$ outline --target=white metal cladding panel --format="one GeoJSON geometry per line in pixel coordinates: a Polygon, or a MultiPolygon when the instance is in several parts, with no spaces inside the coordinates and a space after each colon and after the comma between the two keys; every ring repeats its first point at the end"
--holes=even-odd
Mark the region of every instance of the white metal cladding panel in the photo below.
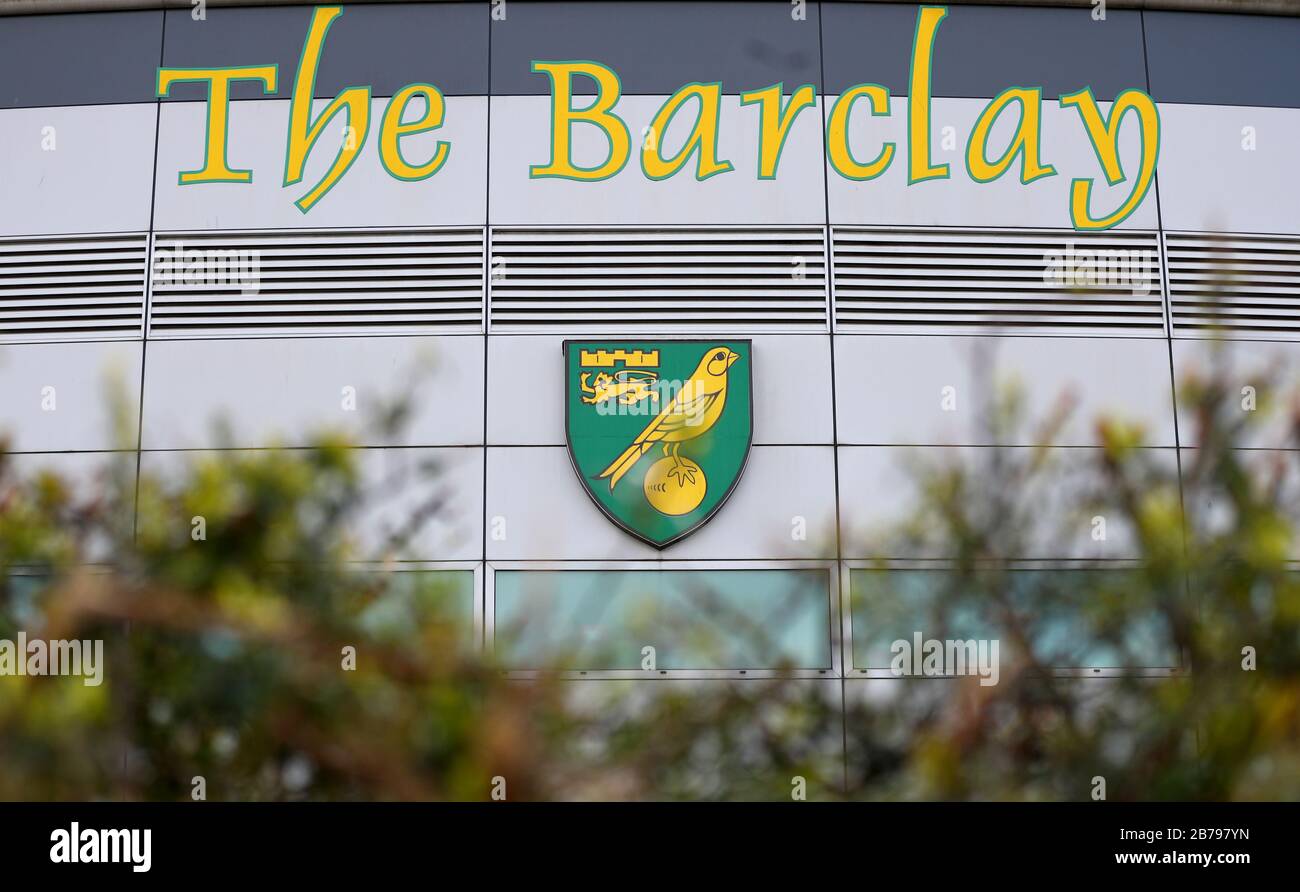
{"type": "Polygon", "coordinates": [[[8,449],[24,452],[135,449],[136,442],[135,406],[139,405],[144,342],[140,340],[109,340],[92,342],[0,344],[0,437],[9,437],[8,449]],[[122,431],[115,401],[108,396],[120,397],[131,410],[131,423],[122,431]]]}
{"type": "Polygon", "coordinates": [[[145,299],[147,236],[142,233],[85,236],[0,239],[0,340],[51,340],[119,338],[137,338],[141,336],[145,299]]]}
{"type": "Polygon", "coordinates": [[[490,535],[486,543],[487,560],[630,560],[634,559],[769,560],[833,558],[835,537],[835,464],[832,446],[753,446],[743,473],[734,491],[711,521],[663,552],[625,533],[603,515],[576,476],[566,447],[550,447],[488,447],[485,518],[489,526],[504,524],[504,536],[490,535]],[[790,535],[798,517],[807,522],[806,538],[790,535]]]}
{"type": "Polygon", "coordinates": [[[1204,422],[1192,393],[1206,379],[1218,375],[1226,382],[1228,392],[1245,396],[1241,388],[1253,388],[1257,410],[1249,414],[1250,424],[1241,426],[1236,444],[1239,448],[1264,449],[1293,448],[1298,444],[1291,408],[1300,404],[1300,339],[1269,341],[1234,333],[1232,338],[1175,338],[1171,344],[1174,383],[1180,397],[1177,401],[1180,443],[1184,448],[1199,446],[1204,435],[1204,422]]]}
{"type": "Polygon", "coordinates": [[[1002,329],[1033,333],[1106,333],[1163,334],[1166,325],[1161,291],[1158,243],[1155,233],[1111,231],[1097,234],[1051,230],[1032,230],[833,227],[835,323],[838,331],[932,332],[937,330],[1002,329]],[[1060,273],[1078,269],[1082,277],[1062,279],[1060,273]],[[1118,258],[1134,264],[1111,273],[1118,258]],[[1060,258],[1064,264],[1051,273],[1050,258],[1060,258]],[[1087,278],[1093,268],[1097,278],[1087,278]]]}
{"type": "Polygon", "coordinates": [[[837,429],[839,444],[886,445],[1038,445],[1073,446],[1098,445],[1098,420],[1108,416],[1142,424],[1146,446],[1177,446],[1169,371],[1169,342],[1163,337],[1107,337],[952,335],[841,334],[835,336],[835,362],[837,429]],[[996,424],[986,407],[1008,386],[1015,386],[1022,414],[1017,425],[996,424]],[[1043,422],[1068,403],[1070,410],[1060,424],[1043,430],[1043,422]]]}
{"type": "MultiPolygon", "coordinates": [[[[1039,469],[1015,495],[1012,507],[1023,529],[1027,517],[1033,517],[1034,528],[1023,530],[1023,540],[1012,540],[1005,525],[991,543],[1009,558],[1031,560],[1127,560],[1140,558],[1140,544],[1136,532],[1119,517],[1108,517],[1106,539],[1095,540],[1093,518],[1097,513],[1096,499],[1109,503],[1114,488],[1103,475],[1102,451],[1098,448],[1020,446],[988,447],[918,446],[843,446],[838,447],[838,504],[840,523],[839,555],[844,559],[948,559],[957,557],[957,545],[949,539],[912,540],[900,532],[915,521],[926,485],[960,467],[976,480],[982,479],[997,461],[1008,467],[1024,467],[1035,461],[1039,469]]],[[[1146,450],[1143,458],[1171,474],[1177,474],[1177,453],[1172,447],[1146,450]]]]}
{"type": "Polygon", "coordinates": [[[1300,335],[1300,236],[1220,235],[1200,233],[1165,233],[1165,240],[1172,322],[1175,334],[1212,336],[1217,329],[1239,337],[1284,337],[1292,339],[1300,335]]]}
{"type": "Polygon", "coordinates": [[[1164,103],[1160,104],[1161,134],[1158,179],[1161,226],[1170,231],[1252,232],[1300,234],[1300,177],[1295,176],[1296,146],[1300,144],[1300,108],[1275,108],[1164,103]]]}
{"type": "MultiPolygon", "coordinates": [[[[138,458],[134,449],[115,452],[86,452],[20,453],[7,456],[6,461],[13,470],[14,479],[33,480],[42,473],[51,473],[61,478],[75,504],[99,503],[106,511],[105,522],[119,529],[130,529],[135,511],[135,492],[134,483],[138,458]],[[119,495],[109,498],[110,489],[121,485],[124,491],[119,495]]],[[[110,539],[100,532],[92,532],[87,537],[85,554],[89,563],[104,563],[119,560],[121,556],[110,539]]]]}
{"type": "MultiPolygon", "coordinates": [[[[1300,453],[1292,450],[1260,449],[1234,449],[1232,457],[1240,466],[1251,487],[1257,492],[1276,491],[1280,510],[1291,533],[1286,544],[1286,559],[1300,562],[1300,453]]],[[[1199,448],[1184,448],[1180,452],[1184,478],[1183,490],[1189,517],[1203,535],[1222,535],[1236,526],[1234,502],[1219,486],[1194,485],[1194,479],[1205,480],[1205,473],[1198,469],[1198,464],[1206,460],[1215,461],[1214,452],[1203,457],[1199,448]]]]}
{"type": "MultiPolygon", "coordinates": [[[[435,561],[478,561],[482,555],[484,455],[480,447],[437,447],[433,448],[380,448],[351,450],[363,499],[343,522],[344,531],[353,542],[355,560],[435,561]]],[[[248,450],[145,450],[140,453],[140,474],[172,487],[192,479],[197,466],[245,461],[253,457],[248,450]]],[[[157,507],[169,512],[175,510],[171,502],[157,507]]],[[[278,450],[264,449],[255,451],[268,454],[278,450]]]]}
{"type": "MultiPolygon", "coordinates": [[[[532,168],[546,164],[551,157],[552,114],[550,96],[492,96],[491,107],[489,220],[513,226],[606,225],[653,226],[687,225],[814,225],[826,222],[825,158],[819,112],[809,106],[794,118],[784,143],[774,179],[758,179],[759,107],[741,105],[738,95],[723,96],[716,155],[735,169],[700,180],[696,178],[697,155],[688,158],[679,173],[662,180],[649,180],[640,162],[640,140],[668,95],[623,95],[613,112],[625,122],[631,135],[631,151],[625,165],[615,174],[597,182],[531,176],[532,168]]],[[[609,158],[609,140],[598,126],[575,125],[571,130],[571,162],[588,168],[603,164],[609,158]]],[[[669,123],[657,139],[664,155],[673,155],[686,144],[699,104],[692,100],[669,123]]],[[[664,5],[665,15],[695,10],[695,6],[664,5]]],[[[679,56],[655,51],[669,65],[679,56]]],[[[755,54],[770,52],[770,46],[752,49],[755,54]]],[[[816,29],[816,24],[806,22],[795,26],[816,29]]],[[[501,29],[520,25],[497,23],[501,29]]],[[[530,75],[545,85],[545,77],[530,75]]],[[[283,150],[283,122],[279,141],[283,150]]]]}
{"type": "MultiPolygon", "coordinates": [[[[824,334],[757,334],[752,336],[754,412],[753,443],[757,445],[801,444],[826,445],[834,441],[830,339],[824,334]]],[[[490,445],[562,446],[566,443],[562,351],[564,332],[490,335],[487,339],[487,435],[490,445]]],[[[439,392],[438,381],[434,379],[434,393],[439,392]]],[[[476,396],[482,403],[482,390],[476,396]]]]}
{"type": "Polygon", "coordinates": [[[408,333],[482,330],[483,231],[478,227],[417,230],[408,229],[159,233],[155,237],[149,324],[150,337],[305,334],[350,331],[408,333]],[[216,252],[243,252],[242,274],[204,274],[190,281],[187,265],[196,257],[211,261],[216,252]],[[185,260],[164,262],[162,250],[185,260]]]}
{"type": "MultiPolygon", "coordinates": [[[[885,143],[893,143],[897,150],[888,168],[881,176],[865,181],[850,181],[825,162],[829,220],[836,225],[1004,227],[1071,227],[1070,204],[1071,181],[1079,177],[1093,181],[1088,212],[1099,218],[1122,206],[1133,190],[1142,150],[1140,129],[1129,115],[1118,132],[1119,159],[1126,179],[1110,186],[1076,110],[1059,107],[1055,99],[1043,99],[1040,160],[1058,173],[1022,184],[1019,158],[1003,176],[989,182],[977,182],[967,173],[965,157],[969,137],[988,99],[935,97],[931,102],[930,158],[934,164],[948,164],[950,176],[909,183],[908,100],[894,95],[888,115],[871,115],[865,101],[855,106],[848,125],[849,144],[855,156],[863,161],[877,157],[885,143]]],[[[1156,188],[1149,188],[1136,210],[1116,227],[1123,230],[1153,230],[1158,228],[1156,188]]],[[[1021,115],[1004,112],[992,126],[985,153],[992,157],[1011,144],[1021,115]]],[[[1161,201],[1168,184],[1160,161],[1161,201]]],[[[1163,154],[1173,138],[1167,130],[1160,145],[1163,154]]],[[[1100,102],[1103,114],[1110,115],[1111,102],[1100,102]]],[[[836,100],[826,96],[827,116],[836,100]]],[[[942,28],[938,53],[944,53],[942,28]]],[[[945,65],[941,55],[935,66],[945,65]]]]}
{"type": "MultiPolygon", "coordinates": [[[[345,112],[327,120],[319,142],[309,151],[300,183],[284,186],[288,100],[264,99],[230,102],[228,159],[231,169],[252,171],[252,182],[208,182],[180,185],[178,172],[197,170],[203,165],[207,107],[206,102],[162,102],[161,107],[155,172],[154,229],[165,231],[460,226],[482,223],[486,216],[487,96],[447,97],[444,126],[433,130],[401,136],[400,153],[413,165],[432,159],[438,141],[452,146],[442,169],[422,181],[401,181],[386,172],[378,157],[381,122],[388,99],[372,100],[368,132],[362,136],[362,148],[351,167],[306,214],[294,204],[324,178],[334,162],[347,120],[345,112]]],[[[425,108],[418,98],[406,110],[403,119],[412,122],[425,108]]],[[[329,100],[319,99],[312,106],[313,121],[322,113],[329,100]]],[[[339,62],[327,44],[324,58],[326,67],[339,62]]],[[[281,84],[291,83],[293,72],[280,69],[281,84]]]]}
{"type": "Polygon", "coordinates": [[[625,228],[494,228],[491,233],[490,324],[493,330],[629,331],[634,330],[714,331],[724,327],[729,331],[772,330],[827,331],[826,267],[824,230],[819,227],[761,228],[625,228]]]}
{"type": "MultiPolygon", "coordinates": [[[[149,229],[157,108],[153,103],[144,104],[0,109],[0,203],[0,235],[68,234],[141,231],[149,229]]],[[[31,81],[60,75],[48,67],[27,77],[31,81]]]]}
{"type": "Polygon", "coordinates": [[[224,446],[253,447],[310,445],[326,433],[343,435],[350,444],[360,446],[422,446],[471,445],[483,442],[484,337],[475,335],[373,336],[270,338],[214,338],[150,341],[144,373],[142,440],[145,450],[224,446]],[[404,424],[396,431],[379,422],[392,406],[404,409],[404,424]]]}

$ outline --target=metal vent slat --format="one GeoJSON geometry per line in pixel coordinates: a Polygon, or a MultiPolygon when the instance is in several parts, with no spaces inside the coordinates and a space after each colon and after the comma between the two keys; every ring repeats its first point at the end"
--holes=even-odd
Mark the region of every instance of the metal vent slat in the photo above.
{"type": "MultiPolygon", "coordinates": [[[[427,261],[430,265],[447,266],[468,265],[481,258],[481,243],[440,246],[420,246],[414,249],[406,249],[401,242],[384,247],[349,245],[349,257],[359,265],[379,265],[417,258],[427,261]]],[[[256,250],[264,261],[278,266],[308,268],[320,258],[336,257],[337,251],[331,245],[323,248],[318,245],[260,247],[256,244],[240,243],[225,243],[222,247],[231,250],[256,250]]],[[[181,243],[182,248],[189,250],[189,243],[181,243]]]]}
{"type": "Polygon", "coordinates": [[[639,228],[610,226],[606,227],[530,227],[498,228],[494,230],[494,243],[509,243],[539,245],[550,243],[562,245],[583,244],[594,246],[603,243],[622,245],[639,243],[652,245],[659,244],[669,235],[676,244],[689,244],[693,243],[750,245],[764,242],[782,244],[795,240],[814,242],[820,241],[820,230],[815,227],[782,227],[760,228],[695,226],[691,227],[655,227],[639,228]]]}
{"type": "Polygon", "coordinates": [[[1152,233],[1140,232],[1118,233],[1085,233],[1072,230],[1035,230],[1031,233],[1018,230],[990,229],[964,229],[953,227],[934,229],[917,228],[881,229],[866,227],[842,227],[835,227],[843,232],[855,232],[859,237],[853,241],[857,244],[894,244],[941,253],[959,253],[972,251],[970,236],[994,236],[1007,254],[1018,253],[1034,255],[1046,249],[1056,249],[1064,241],[1072,242],[1076,247],[1094,250],[1117,247],[1148,247],[1152,233]],[[968,237],[954,242],[951,235],[963,233],[968,237]]]}
{"type": "Polygon", "coordinates": [[[1300,337],[1300,236],[1245,234],[1165,233],[1165,244],[1172,321],[1175,334],[1206,335],[1228,330],[1236,336],[1300,337]]]}
{"type": "Polygon", "coordinates": [[[1062,230],[1004,230],[998,229],[833,227],[832,236],[836,330],[901,332],[1002,329],[1040,332],[1164,334],[1165,326],[1158,241],[1154,232],[1084,233],[1062,230]],[[1120,259],[1125,264],[1119,276],[1076,285],[1050,280],[1048,257],[1067,258],[1072,250],[1077,263],[1099,258],[1104,273],[1120,259]]]}
{"type": "Polygon", "coordinates": [[[483,297],[483,231],[478,227],[445,229],[397,230],[308,230],[245,232],[174,232],[155,235],[149,323],[150,337],[216,336],[234,332],[272,335],[326,333],[344,331],[413,333],[481,330],[483,297]],[[219,265],[237,252],[245,258],[241,270],[251,269],[251,284],[234,275],[183,277],[174,262],[170,269],[164,259],[180,257],[185,264],[200,256],[219,265]]]}
{"type": "Polygon", "coordinates": [[[818,227],[523,228],[494,228],[491,233],[490,323],[495,330],[579,330],[628,331],[630,326],[645,330],[701,330],[706,329],[827,331],[827,278],[824,231],[818,227]]]}
{"type": "Polygon", "coordinates": [[[211,231],[158,233],[159,237],[182,241],[219,237],[223,244],[243,248],[256,247],[263,250],[273,250],[277,248],[324,250],[322,236],[346,236],[351,244],[359,246],[371,246],[387,249],[395,245],[412,245],[431,250],[435,245],[478,244],[480,231],[472,226],[446,229],[397,229],[321,230],[309,229],[279,230],[211,231]],[[430,242],[429,235],[433,231],[443,236],[435,243],[430,242]]]}
{"type": "Polygon", "coordinates": [[[51,237],[13,237],[0,239],[0,257],[4,257],[6,264],[10,261],[35,260],[57,256],[61,259],[84,259],[88,257],[109,257],[126,254],[142,255],[146,246],[141,232],[132,234],[55,236],[51,237]]]}
{"type": "MultiPolygon", "coordinates": [[[[274,292],[292,294],[322,291],[366,293],[387,292],[398,289],[452,291],[473,291],[469,277],[445,278],[405,276],[401,277],[387,276],[360,277],[352,273],[346,277],[304,276],[278,276],[263,269],[257,274],[256,283],[248,288],[230,287],[213,283],[193,283],[194,287],[184,291],[174,291],[179,295],[205,290],[214,293],[235,293],[274,292]]],[[[482,270],[478,269],[477,276],[481,283],[482,270]]]]}
{"type": "MultiPolygon", "coordinates": [[[[762,254],[710,252],[700,253],[677,250],[675,254],[679,261],[667,270],[652,257],[648,259],[645,253],[596,254],[585,252],[558,252],[548,255],[534,255],[511,252],[511,267],[515,270],[536,268],[535,272],[544,273],[557,266],[570,268],[578,261],[595,262],[606,268],[620,270],[645,270],[668,274],[688,274],[704,272],[730,272],[737,269],[762,270],[771,269],[772,259],[771,254],[762,254]]],[[[821,250],[820,244],[803,247],[801,255],[821,250]]]]}
{"type": "Polygon", "coordinates": [[[126,234],[37,237],[13,237],[0,239],[0,340],[41,340],[67,338],[139,338],[142,333],[145,303],[147,234],[126,234]]]}
{"type": "MultiPolygon", "coordinates": [[[[353,310],[344,309],[336,311],[321,311],[299,310],[280,313],[273,318],[245,315],[232,316],[222,321],[231,326],[255,325],[262,326],[279,324],[285,321],[300,323],[311,323],[322,320],[337,320],[358,323],[374,318],[374,312],[357,312],[353,310]]],[[[415,322],[423,318],[423,314],[393,310],[384,312],[395,320],[405,320],[415,322]]],[[[472,320],[478,318],[471,314],[466,314],[462,317],[466,320],[472,320]]],[[[172,320],[184,320],[186,316],[176,315],[172,320]]],[[[174,328],[179,321],[171,323],[174,328]]]]}

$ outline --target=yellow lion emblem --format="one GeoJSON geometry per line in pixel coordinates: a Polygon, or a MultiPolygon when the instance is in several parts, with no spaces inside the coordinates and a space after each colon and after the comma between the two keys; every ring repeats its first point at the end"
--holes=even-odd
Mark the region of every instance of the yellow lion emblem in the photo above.
{"type": "Polygon", "coordinates": [[[595,375],[594,381],[589,382],[590,373],[585,372],[580,375],[581,390],[585,395],[580,398],[587,404],[596,404],[615,399],[620,405],[633,405],[647,399],[658,402],[659,394],[654,388],[658,380],[656,373],[636,370],[622,370],[612,374],[601,372],[595,375]]]}

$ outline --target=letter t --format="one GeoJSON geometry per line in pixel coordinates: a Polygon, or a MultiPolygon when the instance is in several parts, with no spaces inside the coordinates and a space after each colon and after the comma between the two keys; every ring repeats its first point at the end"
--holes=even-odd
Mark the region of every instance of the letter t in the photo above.
{"type": "Polygon", "coordinates": [[[208,182],[252,183],[252,170],[230,170],[227,160],[230,84],[235,81],[249,80],[261,82],[264,95],[276,92],[278,66],[266,66],[207,69],[158,68],[156,93],[159,98],[169,96],[173,83],[190,82],[206,82],[208,86],[208,111],[204,168],[196,171],[180,171],[178,180],[181,185],[208,182]]]}

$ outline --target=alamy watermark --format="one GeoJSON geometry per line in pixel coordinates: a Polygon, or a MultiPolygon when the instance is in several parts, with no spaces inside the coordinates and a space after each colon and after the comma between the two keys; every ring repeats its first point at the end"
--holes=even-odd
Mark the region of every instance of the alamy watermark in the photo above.
{"type": "Polygon", "coordinates": [[[29,639],[24,631],[18,631],[16,640],[0,639],[0,676],[82,676],[85,686],[99,686],[103,679],[103,640],[29,639]]]}
{"type": "Polygon", "coordinates": [[[914,633],[912,640],[898,639],[891,644],[891,672],[896,676],[978,676],[980,686],[995,686],[1000,678],[999,639],[971,639],[965,640],[943,639],[925,639],[920,631],[914,633]]]}
{"type": "Polygon", "coordinates": [[[707,409],[714,403],[708,387],[693,379],[675,379],[659,378],[655,372],[633,369],[628,369],[615,372],[584,372],[580,379],[581,398],[583,402],[594,406],[599,416],[654,416],[670,406],[674,415],[680,415],[682,424],[687,427],[696,427],[705,423],[707,409]]]}
{"type": "Polygon", "coordinates": [[[257,294],[260,289],[261,257],[257,251],[227,249],[186,249],[182,241],[176,241],[154,249],[152,284],[155,289],[236,290],[244,294],[257,294]]]}
{"type": "Polygon", "coordinates": [[[1077,249],[1073,242],[1068,242],[1063,252],[1050,252],[1044,255],[1043,282],[1054,287],[1104,290],[1109,291],[1129,291],[1137,296],[1150,293],[1156,270],[1156,260],[1154,252],[1148,249],[1077,249]]]}
{"type": "Polygon", "coordinates": [[[68,829],[56,829],[50,835],[51,842],[50,859],[52,863],[119,863],[131,865],[133,872],[142,873],[151,870],[151,829],[106,829],[82,828],[78,822],[72,822],[68,829]]]}

